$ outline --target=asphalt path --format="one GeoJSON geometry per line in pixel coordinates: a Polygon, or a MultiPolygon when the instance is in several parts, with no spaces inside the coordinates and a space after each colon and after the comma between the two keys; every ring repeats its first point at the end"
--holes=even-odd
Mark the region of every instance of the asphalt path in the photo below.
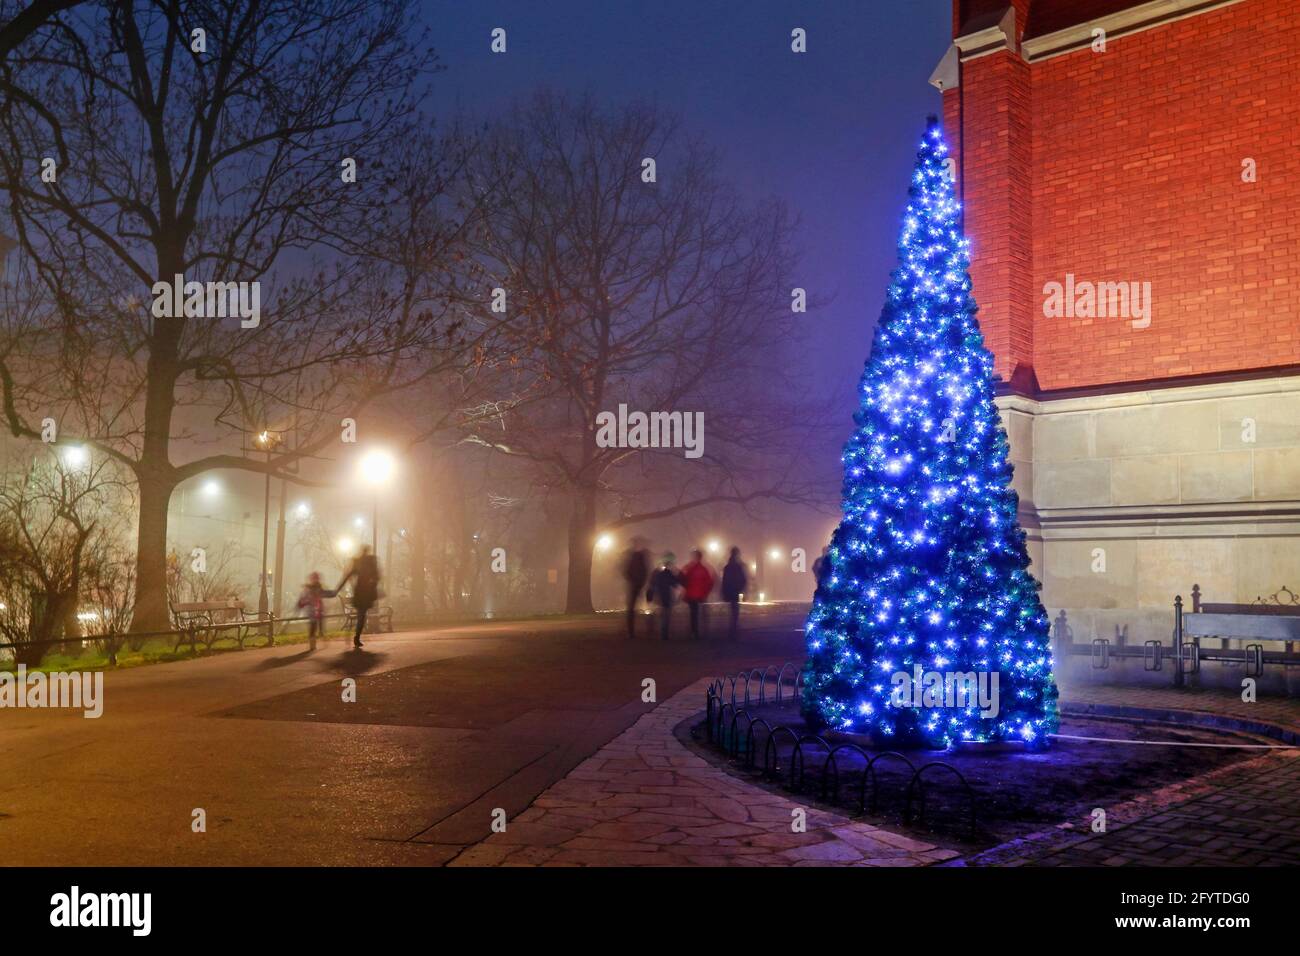
{"type": "Polygon", "coordinates": [[[325,641],[314,651],[292,644],[106,673],[103,716],[96,720],[63,710],[0,709],[0,863],[7,865],[442,865],[490,834],[494,811],[517,815],[540,793],[655,705],[642,700],[647,678],[660,702],[701,677],[802,658],[801,609],[772,607],[753,614],[740,640],[625,638],[618,615],[489,623],[371,636],[359,652],[342,640],[325,641]],[[355,701],[344,701],[349,681],[355,681],[355,701]],[[207,829],[194,832],[198,809],[207,829]]]}

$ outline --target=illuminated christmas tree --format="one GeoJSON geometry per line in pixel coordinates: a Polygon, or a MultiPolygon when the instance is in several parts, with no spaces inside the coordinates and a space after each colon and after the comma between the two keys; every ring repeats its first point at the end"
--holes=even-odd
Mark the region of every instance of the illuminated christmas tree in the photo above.
{"type": "Polygon", "coordinates": [[[1007,439],[994,403],[993,359],[980,333],[969,273],[969,250],[948,171],[948,150],[937,122],[932,118],[919,153],[899,242],[899,260],[861,381],[857,429],[844,448],[843,518],[834,535],[806,628],[808,647],[802,710],[813,725],[868,735],[883,746],[944,746],[958,740],[1044,742],[1057,722],[1048,619],[1037,593],[1012,488],[1007,439]],[[995,690],[993,706],[982,706],[963,693],[971,674],[995,690]]]}

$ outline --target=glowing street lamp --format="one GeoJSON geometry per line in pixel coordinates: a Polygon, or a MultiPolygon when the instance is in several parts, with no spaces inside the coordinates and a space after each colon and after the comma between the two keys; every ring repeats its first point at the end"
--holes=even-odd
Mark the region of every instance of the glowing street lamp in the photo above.
{"type": "Polygon", "coordinates": [[[355,544],[352,538],[346,535],[338,538],[335,544],[337,550],[341,555],[350,556],[353,552],[355,548],[355,544]]]}
{"type": "Polygon", "coordinates": [[[89,461],[89,454],[86,448],[82,446],[70,446],[63,450],[62,459],[65,466],[72,469],[79,469],[85,466],[89,461]]]}
{"type": "Polygon", "coordinates": [[[614,541],[613,537],[608,532],[597,537],[596,548],[602,552],[610,550],[612,548],[614,541]]]}
{"type": "Polygon", "coordinates": [[[396,469],[396,461],[390,453],[381,449],[373,449],[364,454],[360,460],[359,468],[363,482],[374,487],[379,487],[384,485],[390,480],[396,469]]]}
{"type": "Polygon", "coordinates": [[[359,472],[362,482],[372,488],[374,493],[372,528],[372,551],[378,558],[378,527],[379,491],[389,484],[397,468],[396,460],[390,452],[382,449],[372,449],[364,454],[359,461],[359,472]]]}
{"type": "Polygon", "coordinates": [[[707,544],[708,551],[715,554],[721,552],[721,543],[716,539],[711,539],[707,544]]]}
{"type": "Polygon", "coordinates": [[[305,501],[299,503],[296,507],[296,514],[299,519],[306,520],[311,514],[311,509],[309,504],[305,501]]]}
{"type": "Polygon", "coordinates": [[[221,491],[221,486],[219,482],[214,479],[210,479],[202,485],[201,490],[205,497],[214,498],[220,495],[221,491]]]}

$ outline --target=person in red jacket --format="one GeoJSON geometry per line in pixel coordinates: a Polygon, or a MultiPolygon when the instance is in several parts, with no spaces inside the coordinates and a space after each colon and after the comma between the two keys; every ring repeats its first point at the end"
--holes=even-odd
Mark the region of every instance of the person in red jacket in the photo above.
{"type": "Polygon", "coordinates": [[[683,599],[690,609],[690,618],[691,636],[696,639],[700,639],[700,618],[701,606],[709,597],[715,582],[715,576],[709,567],[703,562],[703,552],[697,549],[691,552],[691,559],[682,569],[679,576],[683,589],[683,599]]]}

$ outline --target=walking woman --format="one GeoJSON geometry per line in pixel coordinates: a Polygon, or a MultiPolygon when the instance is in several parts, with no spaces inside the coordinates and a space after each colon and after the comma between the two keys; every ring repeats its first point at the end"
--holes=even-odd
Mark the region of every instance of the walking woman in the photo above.
{"type": "Polygon", "coordinates": [[[693,558],[682,568],[680,579],[683,589],[683,597],[690,611],[690,624],[692,639],[701,639],[701,617],[704,603],[708,598],[714,586],[715,578],[709,567],[704,563],[702,550],[696,549],[691,552],[693,558]]]}
{"type": "Polygon", "coordinates": [[[361,635],[364,629],[368,612],[378,600],[380,573],[376,557],[372,554],[369,546],[362,545],[358,555],[353,560],[347,572],[335,590],[340,591],[349,580],[355,577],[356,581],[353,588],[352,604],[356,614],[356,622],[354,640],[354,647],[358,648],[362,647],[361,635]]]}

